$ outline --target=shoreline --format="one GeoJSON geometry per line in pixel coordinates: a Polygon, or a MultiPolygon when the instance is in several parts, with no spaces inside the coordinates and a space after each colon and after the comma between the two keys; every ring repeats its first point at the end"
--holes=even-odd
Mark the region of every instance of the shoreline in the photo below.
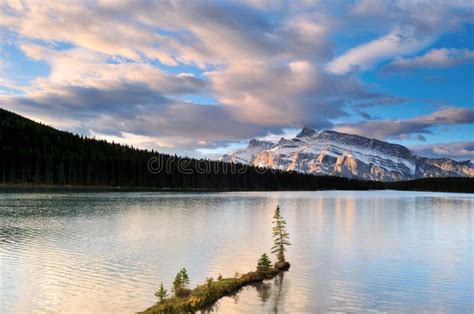
{"type": "Polygon", "coordinates": [[[291,192],[306,191],[306,192],[317,191],[382,191],[387,189],[357,189],[359,190],[351,189],[242,189],[224,189],[194,188],[162,188],[148,187],[118,186],[84,186],[62,185],[64,186],[52,185],[6,184],[0,184],[0,191],[15,191],[42,192],[46,191],[57,192],[67,191],[82,192],[253,192],[282,192],[287,191],[291,192]]]}
{"type": "MultiPolygon", "coordinates": [[[[306,191],[304,192],[319,191],[391,191],[431,192],[446,193],[474,193],[474,178],[459,178],[459,184],[452,186],[440,185],[436,185],[432,187],[422,186],[415,185],[429,179],[419,179],[407,181],[385,182],[380,182],[383,187],[376,189],[372,188],[348,189],[340,188],[342,189],[249,189],[241,188],[237,189],[233,188],[228,189],[224,188],[213,189],[209,188],[173,188],[157,187],[135,186],[105,186],[101,185],[93,186],[69,185],[21,184],[10,184],[0,183],[0,192],[29,192],[34,193],[49,192],[53,193],[60,192],[155,192],[284,192],[286,191],[291,192],[306,191]]],[[[443,178],[436,180],[450,179],[454,178],[443,178]]]]}

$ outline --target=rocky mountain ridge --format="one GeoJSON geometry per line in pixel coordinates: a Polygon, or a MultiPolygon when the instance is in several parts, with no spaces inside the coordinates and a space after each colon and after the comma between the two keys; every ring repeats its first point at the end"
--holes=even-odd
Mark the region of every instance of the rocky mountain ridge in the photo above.
{"type": "Polygon", "coordinates": [[[462,162],[445,158],[440,159],[417,156],[404,146],[365,137],[328,130],[317,131],[306,127],[292,139],[282,138],[276,143],[254,139],[250,141],[248,147],[223,156],[223,161],[242,163],[251,165],[323,175],[333,175],[370,180],[395,181],[431,177],[474,177],[474,165],[469,161],[462,162]]]}

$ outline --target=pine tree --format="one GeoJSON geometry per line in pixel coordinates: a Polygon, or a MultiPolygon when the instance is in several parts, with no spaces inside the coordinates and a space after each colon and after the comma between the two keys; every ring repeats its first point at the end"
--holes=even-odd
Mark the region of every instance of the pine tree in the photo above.
{"type": "Polygon", "coordinates": [[[290,245],[289,238],[289,234],[286,230],[286,222],[283,218],[280,213],[280,209],[279,205],[277,205],[273,218],[274,219],[273,224],[274,224],[273,231],[274,245],[271,252],[276,255],[279,262],[285,262],[285,255],[284,253],[286,250],[285,246],[290,245]]]}
{"type": "Polygon", "coordinates": [[[207,288],[210,289],[214,280],[212,277],[208,277],[207,279],[206,277],[207,288]]]}
{"type": "Polygon", "coordinates": [[[183,286],[183,282],[182,273],[180,270],[177,274],[173,283],[173,290],[176,296],[178,296],[179,295],[181,291],[183,286]]]}
{"type": "Polygon", "coordinates": [[[181,272],[182,284],[182,289],[187,289],[189,284],[189,277],[186,268],[182,268],[180,272],[181,272]]]}
{"type": "Polygon", "coordinates": [[[258,261],[257,267],[257,271],[261,273],[266,273],[270,272],[273,266],[271,261],[265,252],[260,258],[258,261]]]}
{"type": "Polygon", "coordinates": [[[164,287],[162,282],[159,289],[155,294],[156,297],[159,298],[160,302],[162,302],[168,295],[168,293],[166,289],[164,287]]]}

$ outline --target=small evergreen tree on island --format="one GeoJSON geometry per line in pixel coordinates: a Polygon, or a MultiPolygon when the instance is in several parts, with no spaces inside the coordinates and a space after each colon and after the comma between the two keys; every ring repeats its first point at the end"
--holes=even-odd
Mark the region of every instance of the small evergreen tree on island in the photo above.
{"type": "Polygon", "coordinates": [[[189,277],[186,269],[182,268],[177,274],[173,283],[173,290],[175,294],[175,296],[180,296],[185,295],[189,285],[189,277]]]}
{"type": "Polygon", "coordinates": [[[212,282],[213,284],[214,280],[212,277],[208,277],[209,278],[206,278],[207,287],[209,290],[212,286],[212,282]]]}
{"type": "Polygon", "coordinates": [[[183,285],[182,274],[180,270],[177,274],[173,283],[173,291],[176,296],[178,296],[179,295],[183,285]]]}
{"type": "Polygon", "coordinates": [[[278,204],[273,217],[273,222],[274,226],[272,230],[273,230],[274,245],[271,252],[276,255],[279,263],[285,263],[285,253],[286,249],[285,246],[291,245],[289,241],[289,234],[286,230],[286,222],[283,218],[280,213],[280,208],[278,204]]]}
{"type": "Polygon", "coordinates": [[[257,267],[257,271],[261,273],[266,273],[270,272],[273,267],[272,263],[267,254],[265,252],[260,258],[258,261],[257,267]]]}
{"type": "Polygon", "coordinates": [[[206,295],[210,295],[213,290],[213,285],[214,279],[211,277],[207,278],[206,279],[206,285],[207,289],[206,291],[206,295]]]}
{"type": "Polygon", "coordinates": [[[164,287],[162,282],[159,289],[155,294],[156,297],[159,298],[160,302],[161,302],[168,297],[168,293],[166,289],[164,287]]]}
{"type": "Polygon", "coordinates": [[[182,287],[183,289],[187,289],[189,285],[189,277],[186,268],[182,268],[180,272],[181,272],[182,282],[182,287]]]}

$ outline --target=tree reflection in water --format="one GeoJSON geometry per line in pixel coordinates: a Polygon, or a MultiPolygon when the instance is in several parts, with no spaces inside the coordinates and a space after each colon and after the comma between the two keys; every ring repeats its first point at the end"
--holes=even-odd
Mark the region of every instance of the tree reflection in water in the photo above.
{"type": "Polygon", "coordinates": [[[258,297],[262,304],[263,305],[267,302],[271,295],[271,289],[272,285],[271,283],[267,283],[263,282],[255,286],[258,294],[258,297]]]}
{"type": "Polygon", "coordinates": [[[288,290],[289,286],[288,280],[284,280],[284,272],[282,272],[274,278],[272,282],[264,282],[253,286],[257,289],[259,301],[260,299],[262,306],[266,304],[267,300],[268,302],[271,298],[271,308],[273,313],[279,313],[279,306],[283,304],[285,295],[288,290]]]}

